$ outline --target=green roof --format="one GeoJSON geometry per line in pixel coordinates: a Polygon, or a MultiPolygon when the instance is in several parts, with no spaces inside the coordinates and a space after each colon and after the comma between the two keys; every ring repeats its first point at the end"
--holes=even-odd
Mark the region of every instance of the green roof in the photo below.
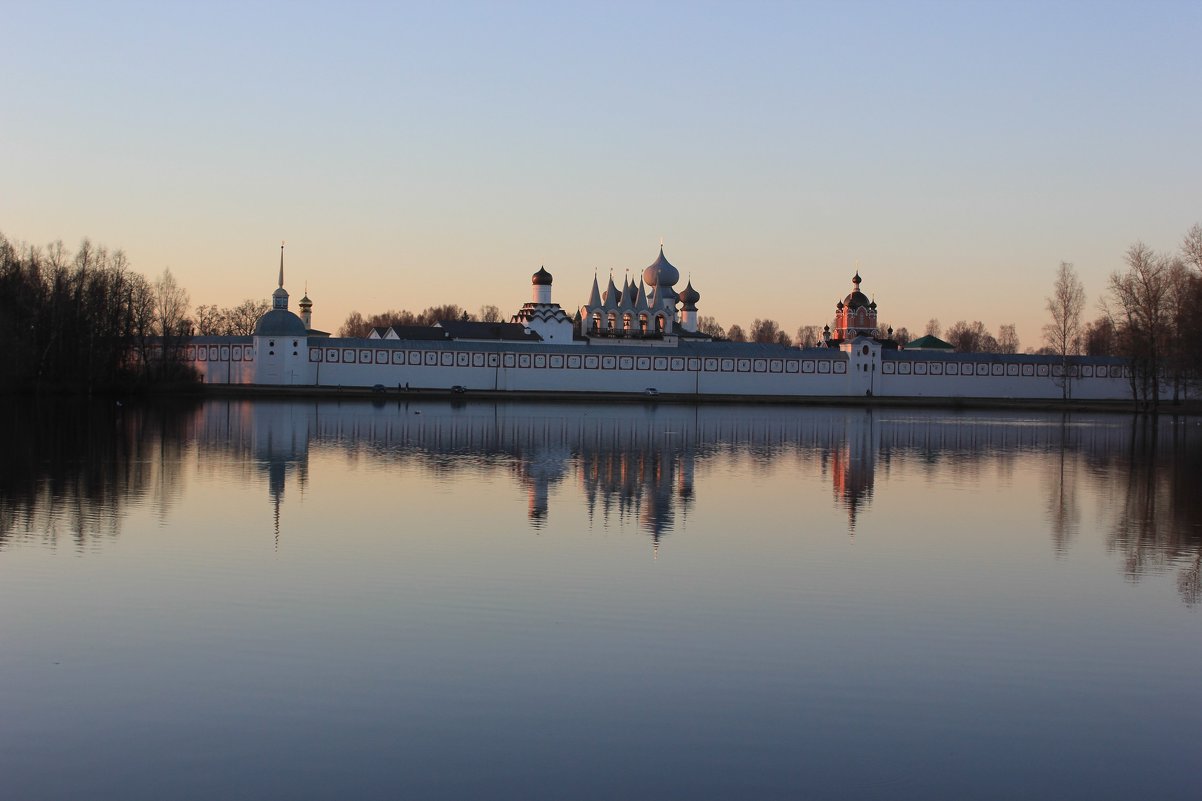
{"type": "Polygon", "coordinates": [[[932,335],[926,335],[910,342],[903,347],[906,349],[955,350],[953,345],[932,335]]]}

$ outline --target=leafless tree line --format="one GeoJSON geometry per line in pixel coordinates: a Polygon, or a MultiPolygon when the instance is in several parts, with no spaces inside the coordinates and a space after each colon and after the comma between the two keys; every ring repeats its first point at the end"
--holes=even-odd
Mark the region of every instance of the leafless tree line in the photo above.
{"type": "Polygon", "coordinates": [[[169,271],[154,283],[130,269],[125,253],[83,241],[77,251],[71,254],[60,241],[43,248],[9,240],[0,234],[0,336],[9,346],[0,352],[0,383],[5,389],[91,392],[187,377],[178,362],[167,359],[167,350],[154,345],[186,334],[187,292],[177,286],[169,271]]]}
{"type": "Polygon", "coordinates": [[[1085,305],[1085,291],[1071,264],[1061,263],[1046,306],[1050,319],[1044,330],[1045,351],[1068,359],[1077,355],[1111,355],[1125,358],[1129,364],[1133,397],[1154,407],[1161,401],[1161,387],[1170,387],[1174,403],[1186,398],[1202,379],[1202,224],[1193,225],[1176,251],[1158,252],[1141,241],[1130,246],[1124,256],[1126,269],[1112,273],[1099,304],[1100,316],[1091,322],[1082,322],[1085,305]]]}
{"type": "Polygon", "coordinates": [[[194,332],[198,335],[239,336],[248,336],[253,334],[256,323],[261,316],[271,308],[271,304],[265,300],[246,299],[241,304],[231,307],[219,307],[215,305],[201,305],[196,307],[194,314],[194,332]]]}

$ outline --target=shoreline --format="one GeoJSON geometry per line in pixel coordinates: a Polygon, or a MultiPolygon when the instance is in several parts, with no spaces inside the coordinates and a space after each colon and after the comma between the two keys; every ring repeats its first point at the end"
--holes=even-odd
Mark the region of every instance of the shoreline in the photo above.
{"type": "Polygon", "coordinates": [[[1142,408],[1133,400],[1066,400],[970,397],[804,396],[707,394],[703,395],[665,393],[649,396],[643,393],[558,391],[554,392],[477,390],[456,393],[448,389],[378,389],[356,386],[338,387],[279,385],[269,386],[226,384],[206,384],[197,388],[200,397],[351,399],[388,401],[445,400],[464,403],[474,400],[527,402],[715,405],[832,406],[878,408],[983,409],[1016,409],[1049,412],[1100,412],[1120,414],[1152,414],[1174,416],[1202,416],[1202,400],[1191,400],[1181,403],[1163,402],[1158,408],[1142,408]]]}

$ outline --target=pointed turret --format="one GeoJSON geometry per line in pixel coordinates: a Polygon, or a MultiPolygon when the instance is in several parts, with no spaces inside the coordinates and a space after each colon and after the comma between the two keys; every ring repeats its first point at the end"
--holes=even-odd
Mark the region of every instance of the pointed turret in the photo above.
{"type": "Polygon", "coordinates": [[[637,313],[647,313],[651,310],[647,300],[646,289],[640,280],[640,284],[636,292],[636,298],[634,304],[634,308],[637,313]]]}
{"type": "Polygon", "coordinates": [[[595,275],[587,305],[590,311],[595,311],[601,307],[602,303],[597,276],[595,275]]]}
{"type": "Polygon", "coordinates": [[[606,291],[605,290],[603,308],[607,310],[616,311],[618,306],[619,293],[615,284],[611,273],[606,291]]]}

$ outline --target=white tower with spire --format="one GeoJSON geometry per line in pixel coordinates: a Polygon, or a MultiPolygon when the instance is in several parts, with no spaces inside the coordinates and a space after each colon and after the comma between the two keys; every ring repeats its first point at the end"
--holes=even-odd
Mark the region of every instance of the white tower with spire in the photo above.
{"type": "Polygon", "coordinates": [[[272,308],[261,316],[256,323],[254,333],[255,371],[256,383],[268,385],[288,385],[313,383],[313,369],[308,358],[308,327],[300,317],[288,309],[289,295],[284,286],[283,247],[282,243],[277,288],[272,294],[272,308]]]}

